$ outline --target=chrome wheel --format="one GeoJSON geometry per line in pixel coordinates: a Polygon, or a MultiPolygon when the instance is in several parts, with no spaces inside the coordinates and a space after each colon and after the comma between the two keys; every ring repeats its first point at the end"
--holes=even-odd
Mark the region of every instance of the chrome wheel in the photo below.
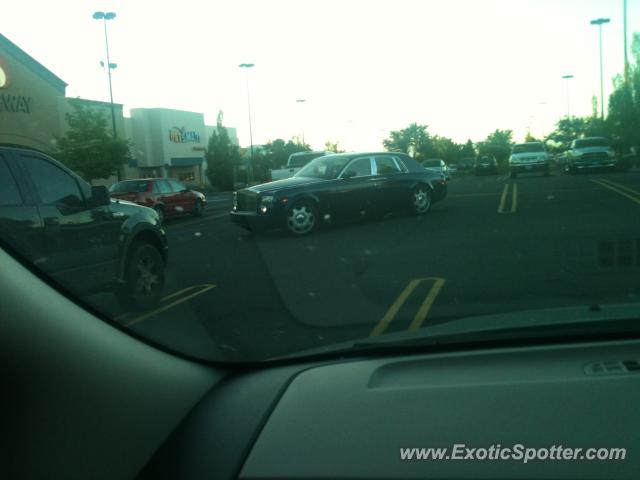
{"type": "Polygon", "coordinates": [[[160,252],[152,245],[147,243],[133,244],[124,273],[124,282],[121,288],[116,291],[117,299],[125,306],[140,310],[150,308],[158,304],[165,282],[165,264],[160,252]]]}
{"type": "Polygon", "coordinates": [[[136,283],[135,292],[144,295],[150,295],[155,293],[160,285],[159,265],[154,255],[147,255],[149,254],[139,257],[138,262],[135,266],[136,283]]]}
{"type": "Polygon", "coordinates": [[[305,202],[294,205],[289,211],[287,215],[287,227],[290,232],[296,235],[303,235],[312,231],[316,224],[317,216],[315,207],[309,203],[305,202]]]}
{"type": "Polygon", "coordinates": [[[423,186],[418,186],[413,190],[412,197],[412,203],[414,212],[419,215],[423,214],[429,211],[431,204],[431,197],[430,192],[427,187],[423,186]]]}

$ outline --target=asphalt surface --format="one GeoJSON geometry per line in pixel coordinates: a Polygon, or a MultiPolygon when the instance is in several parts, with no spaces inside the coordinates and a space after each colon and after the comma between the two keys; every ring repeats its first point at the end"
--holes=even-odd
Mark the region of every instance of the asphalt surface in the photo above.
{"type": "Polygon", "coordinates": [[[166,222],[170,251],[166,297],[158,308],[148,312],[122,312],[116,303],[104,298],[97,303],[112,318],[149,338],[204,358],[223,360],[255,360],[275,357],[327,344],[404,330],[423,328],[464,317],[532,309],[640,301],[640,170],[623,173],[591,173],[575,175],[519,175],[515,180],[498,175],[454,177],[449,183],[449,196],[423,217],[400,215],[326,227],[305,238],[292,238],[281,232],[254,235],[229,222],[230,194],[211,196],[205,217],[179,219],[166,222]]]}

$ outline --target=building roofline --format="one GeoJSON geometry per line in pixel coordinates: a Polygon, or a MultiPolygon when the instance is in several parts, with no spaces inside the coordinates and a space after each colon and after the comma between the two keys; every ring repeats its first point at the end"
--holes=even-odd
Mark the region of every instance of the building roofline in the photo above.
{"type": "Polygon", "coordinates": [[[6,37],[0,33],[0,46],[6,49],[9,53],[26,66],[44,80],[60,91],[64,96],[68,84],[61,79],[39,62],[32,57],[6,37]]]}

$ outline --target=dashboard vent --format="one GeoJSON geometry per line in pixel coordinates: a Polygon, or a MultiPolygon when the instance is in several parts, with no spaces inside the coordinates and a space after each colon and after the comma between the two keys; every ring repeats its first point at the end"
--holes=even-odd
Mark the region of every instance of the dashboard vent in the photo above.
{"type": "Polygon", "coordinates": [[[628,360],[624,361],[612,361],[596,362],[585,365],[585,373],[589,375],[609,375],[631,373],[640,373],[640,361],[636,360],[628,360]]]}

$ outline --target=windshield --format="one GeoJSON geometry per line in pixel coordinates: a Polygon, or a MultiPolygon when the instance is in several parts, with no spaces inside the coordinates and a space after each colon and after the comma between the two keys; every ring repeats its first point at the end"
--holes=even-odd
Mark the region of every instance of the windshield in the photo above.
{"type": "MultiPolygon", "coordinates": [[[[188,357],[218,362],[261,362],[403,332],[415,338],[464,323],[480,332],[511,322],[533,328],[528,312],[540,311],[559,325],[568,322],[566,310],[589,312],[590,306],[611,317],[609,305],[640,302],[640,0],[628,3],[625,66],[623,1],[599,0],[281,0],[81,1],[5,0],[0,17],[0,246],[82,307],[125,332],[188,357]],[[608,149],[571,152],[575,148],[609,145],[608,149]],[[590,20],[610,18],[596,27],[590,20]]],[[[477,342],[489,342],[492,335],[477,335],[477,342]]]]}
{"type": "Polygon", "coordinates": [[[312,161],[298,172],[295,176],[298,177],[316,178],[323,179],[333,179],[337,177],[349,161],[351,158],[336,156],[325,156],[327,157],[317,158],[312,161]]]}
{"type": "Polygon", "coordinates": [[[543,152],[545,151],[543,145],[538,143],[534,143],[530,144],[525,144],[517,145],[513,147],[513,154],[526,153],[530,153],[543,152]]]}
{"type": "Polygon", "coordinates": [[[297,154],[290,157],[289,164],[290,167],[301,167],[305,165],[310,161],[320,156],[324,155],[324,153],[319,153],[316,152],[308,154],[297,154]]]}
{"type": "Polygon", "coordinates": [[[603,147],[608,147],[609,145],[606,139],[602,138],[588,138],[575,141],[575,148],[603,147]]]}
{"type": "Polygon", "coordinates": [[[441,161],[439,160],[427,160],[423,162],[422,165],[427,168],[438,167],[442,167],[441,161]]]}
{"type": "Polygon", "coordinates": [[[141,192],[146,192],[149,187],[149,181],[128,181],[126,182],[120,182],[113,185],[109,188],[110,193],[118,193],[141,192]]]}

